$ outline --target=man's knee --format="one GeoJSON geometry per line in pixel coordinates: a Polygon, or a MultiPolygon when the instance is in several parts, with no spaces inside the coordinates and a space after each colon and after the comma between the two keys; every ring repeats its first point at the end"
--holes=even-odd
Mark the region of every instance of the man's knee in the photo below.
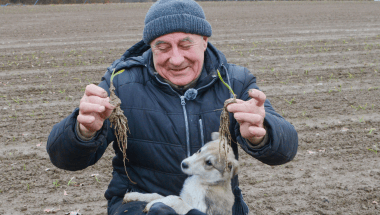
{"type": "Polygon", "coordinates": [[[145,202],[141,202],[137,201],[133,202],[130,202],[126,204],[123,203],[123,198],[114,196],[108,203],[108,215],[147,215],[143,211],[147,203],[145,202]]]}

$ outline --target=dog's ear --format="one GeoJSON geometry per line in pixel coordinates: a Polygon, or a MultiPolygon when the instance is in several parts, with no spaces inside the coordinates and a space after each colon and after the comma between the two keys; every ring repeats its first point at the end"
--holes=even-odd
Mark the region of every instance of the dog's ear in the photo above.
{"type": "Polygon", "coordinates": [[[211,137],[212,141],[219,139],[219,132],[212,132],[211,137]]]}
{"type": "Polygon", "coordinates": [[[237,160],[232,160],[234,161],[229,161],[228,164],[228,168],[230,172],[232,177],[236,176],[238,174],[239,168],[239,164],[237,160]]]}

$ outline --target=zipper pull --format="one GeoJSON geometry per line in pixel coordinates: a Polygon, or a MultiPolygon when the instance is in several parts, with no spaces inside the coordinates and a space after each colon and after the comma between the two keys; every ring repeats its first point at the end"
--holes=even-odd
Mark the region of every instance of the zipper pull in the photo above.
{"type": "Polygon", "coordinates": [[[185,96],[180,96],[181,102],[182,107],[183,106],[186,105],[185,98],[185,96]]]}

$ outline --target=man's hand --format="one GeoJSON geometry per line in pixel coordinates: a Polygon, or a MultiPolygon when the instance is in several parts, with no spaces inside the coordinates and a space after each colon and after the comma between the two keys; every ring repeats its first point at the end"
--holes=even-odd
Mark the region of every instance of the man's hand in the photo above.
{"type": "Polygon", "coordinates": [[[258,90],[254,89],[250,89],[248,93],[251,98],[250,100],[246,101],[241,100],[237,98],[237,103],[232,103],[227,106],[227,111],[234,113],[234,117],[240,125],[240,131],[241,135],[254,145],[256,145],[260,143],[264,137],[266,133],[263,123],[264,122],[265,114],[264,103],[266,99],[266,95],[262,92],[258,90]]]}
{"type": "Polygon", "coordinates": [[[81,134],[85,137],[89,137],[93,136],[96,132],[102,128],[104,120],[108,118],[111,114],[114,107],[109,102],[109,98],[107,93],[104,89],[93,84],[91,84],[86,86],[86,89],[84,95],[80,101],[79,112],[77,119],[79,123],[79,130],[81,134]]]}

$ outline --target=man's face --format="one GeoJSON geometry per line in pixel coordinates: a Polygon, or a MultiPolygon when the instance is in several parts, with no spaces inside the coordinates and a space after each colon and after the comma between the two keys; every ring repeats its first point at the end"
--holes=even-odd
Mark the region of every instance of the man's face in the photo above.
{"type": "Polygon", "coordinates": [[[157,38],[151,42],[151,46],[153,53],[153,60],[155,69],[162,77],[179,86],[185,86],[198,77],[202,70],[204,59],[204,53],[207,47],[208,37],[193,34],[178,32],[167,34],[157,38]]]}

